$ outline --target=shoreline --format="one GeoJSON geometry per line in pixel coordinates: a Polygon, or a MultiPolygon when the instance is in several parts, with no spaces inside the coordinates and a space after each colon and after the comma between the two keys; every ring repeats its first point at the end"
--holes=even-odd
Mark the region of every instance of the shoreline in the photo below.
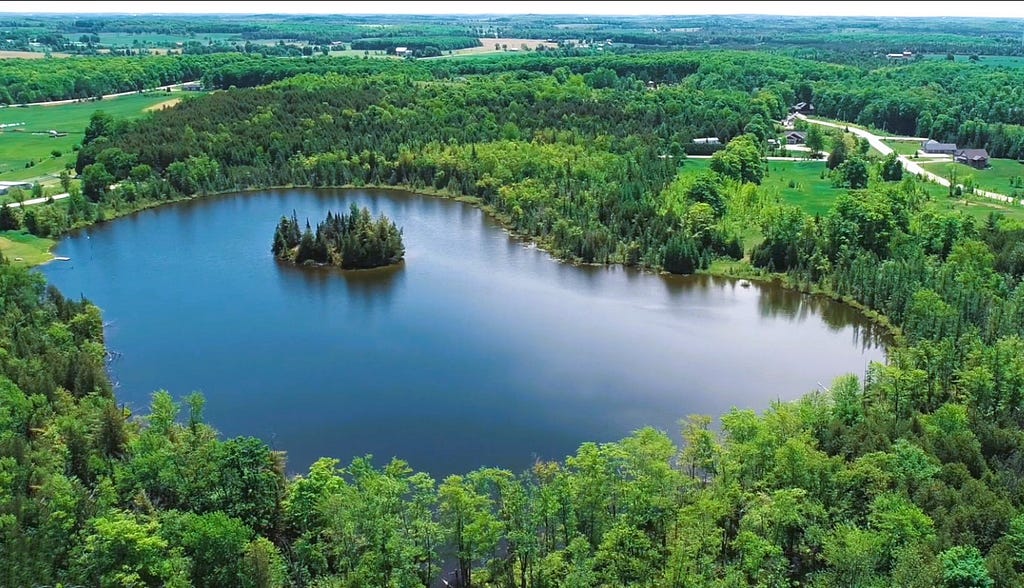
{"type": "MultiPolygon", "coordinates": [[[[241,195],[270,190],[357,190],[362,189],[400,192],[410,196],[424,196],[447,199],[470,205],[482,211],[511,238],[524,245],[533,245],[545,252],[551,260],[577,267],[602,267],[617,266],[654,275],[670,276],[683,275],[641,266],[630,266],[620,263],[589,263],[562,258],[552,253],[543,240],[511,229],[508,218],[478,197],[452,193],[431,187],[417,188],[379,184],[315,186],[300,184],[252,187],[212,192],[146,203],[138,208],[109,216],[101,220],[75,226],[56,238],[48,250],[52,258],[43,263],[53,262],[53,250],[64,237],[84,229],[112,221],[155,208],[213,197],[221,197],[236,194],[241,195]]],[[[777,285],[812,296],[822,296],[846,305],[858,311],[872,324],[883,329],[893,342],[892,348],[904,347],[906,343],[902,331],[884,315],[867,307],[848,296],[841,296],[826,289],[815,286],[809,288],[794,283],[786,273],[771,274],[750,265],[745,261],[731,262],[725,270],[703,269],[691,274],[777,285]]],[[[316,269],[327,268],[345,272],[380,270],[404,265],[404,259],[398,263],[372,268],[346,269],[324,264],[316,269]]],[[[301,265],[274,257],[276,261],[301,269],[301,265]]],[[[885,349],[887,356],[890,349],[887,345],[885,349]]]]}

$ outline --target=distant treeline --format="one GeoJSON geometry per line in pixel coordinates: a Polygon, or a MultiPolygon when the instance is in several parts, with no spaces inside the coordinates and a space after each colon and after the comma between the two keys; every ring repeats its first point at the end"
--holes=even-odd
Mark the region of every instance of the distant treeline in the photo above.
{"type": "Polygon", "coordinates": [[[419,52],[424,56],[435,56],[426,54],[430,48],[435,49],[436,55],[440,55],[437,51],[446,51],[481,46],[478,38],[470,37],[428,36],[430,37],[390,37],[360,38],[352,41],[351,48],[355,50],[382,50],[394,53],[395,47],[405,47],[415,52],[419,52]]]}
{"type": "MultiPolygon", "coordinates": [[[[771,116],[781,117],[789,105],[797,101],[813,101],[818,114],[883,129],[888,132],[928,137],[989,150],[993,157],[1024,158],[1024,130],[1018,113],[1024,112],[1024,94],[1007,90],[1024,85],[1024,70],[936,60],[886,67],[862,68],[762,53],[722,51],[575,56],[558,51],[468,60],[435,60],[398,65],[377,60],[325,57],[288,59],[236,54],[59,60],[0,60],[0,104],[87,97],[200,78],[209,88],[252,87],[306,73],[316,74],[371,75],[385,71],[422,82],[516,71],[516,77],[564,71],[585,76],[587,84],[597,89],[630,87],[638,82],[690,89],[720,89],[716,101],[730,92],[744,91],[772,97],[771,116]]],[[[707,134],[727,139],[739,133],[727,122],[737,117],[727,109],[717,109],[703,125],[707,134]]],[[[393,49],[397,38],[381,38],[374,41],[385,50],[393,49]]]]}

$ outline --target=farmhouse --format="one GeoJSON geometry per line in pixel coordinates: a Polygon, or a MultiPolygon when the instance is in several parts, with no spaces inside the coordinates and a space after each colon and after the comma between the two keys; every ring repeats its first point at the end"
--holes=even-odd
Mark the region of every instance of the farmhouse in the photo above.
{"type": "Polygon", "coordinates": [[[185,91],[201,91],[202,87],[201,83],[197,82],[190,82],[183,84],[182,89],[185,91]]]}
{"type": "Polygon", "coordinates": [[[806,133],[799,131],[790,131],[785,135],[786,143],[790,145],[804,144],[806,140],[806,133]]]}
{"type": "Polygon", "coordinates": [[[395,55],[399,57],[407,57],[413,55],[413,51],[406,47],[395,47],[395,55]]]}
{"type": "Polygon", "coordinates": [[[954,154],[957,150],[956,144],[950,143],[940,143],[932,139],[923,142],[920,150],[927,154],[954,154]]]}
{"type": "Polygon", "coordinates": [[[33,186],[31,182],[11,182],[0,182],[0,195],[6,195],[12,189],[16,188],[24,190],[31,190],[33,186]]]}
{"type": "Polygon", "coordinates": [[[962,163],[978,169],[983,169],[989,166],[989,155],[985,149],[963,149],[956,152],[954,158],[956,162],[962,163]]]}
{"type": "Polygon", "coordinates": [[[693,139],[693,144],[700,144],[717,145],[721,144],[719,137],[705,137],[703,138],[697,138],[693,139]]]}

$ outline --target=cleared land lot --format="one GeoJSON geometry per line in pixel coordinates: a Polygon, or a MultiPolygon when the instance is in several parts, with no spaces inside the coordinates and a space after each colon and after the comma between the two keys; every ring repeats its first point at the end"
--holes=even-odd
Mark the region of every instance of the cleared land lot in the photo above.
{"type": "Polygon", "coordinates": [[[64,168],[66,163],[75,161],[74,147],[82,141],[88,121],[94,112],[102,110],[117,118],[142,116],[146,108],[169,101],[169,94],[160,90],[143,94],[134,94],[111,99],[54,106],[40,106],[0,108],[0,124],[24,123],[16,127],[9,127],[0,132],[0,180],[50,180],[64,168]],[[50,129],[67,135],[54,137],[49,134],[50,129]],[[54,156],[53,151],[59,151],[61,156],[54,156]],[[36,162],[33,166],[26,166],[30,162],[36,162]]]}
{"type": "MultiPolygon", "coordinates": [[[[41,59],[46,57],[45,52],[23,51],[0,51],[0,59],[41,59]]],[[[53,58],[63,58],[70,57],[71,54],[55,52],[50,54],[53,58]]]]}

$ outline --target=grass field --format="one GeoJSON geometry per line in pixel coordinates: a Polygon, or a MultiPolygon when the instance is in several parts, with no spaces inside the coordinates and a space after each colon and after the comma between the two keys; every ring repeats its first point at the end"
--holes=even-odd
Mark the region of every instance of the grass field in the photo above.
{"type": "Polygon", "coordinates": [[[883,143],[892,148],[900,155],[911,156],[915,155],[921,146],[921,142],[914,140],[916,141],[883,141],[883,143]]]}
{"type": "Polygon", "coordinates": [[[147,33],[135,34],[123,32],[99,32],[100,44],[106,46],[128,47],[173,48],[177,42],[185,43],[191,41],[196,41],[205,44],[209,41],[222,41],[241,38],[238,34],[230,33],[204,33],[193,36],[183,35],[171,35],[155,33],[147,33]]]}
{"type": "MultiPolygon", "coordinates": [[[[1019,68],[1024,68],[1024,57],[1016,56],[986,55],[980,55],[979,60],[976,64],[984,66],[996,67],[1019,68]]],[[[946,53],[939,54],[925,54],[925,59],[930,60],[946,60],[946,53]]],[[[955,55],[955,62],[962,63],[970,63],[969,55],[958,55],[955,55]]]]}
{"type": "MultiPolygon", "coordinates": [[[[102,110],[117,118],[141,116],[147,108],[167,101],[171,98],[166,92],[152,92],[144,94],[137,94],[99,101],[52,106],[37,106],[0,109],[0,124],[24,123],[25,125],[6,129],[0,133],[0,180],[50,180],[64,168],[66,162],[74,162],[76,157],[73,147],[81,142],[90,117],[96,110],[102,110]],[[50,137],[48,130],[56,130],[68,134],[63,137],[50,137]],[[52,155],[54,150],[62,152],[60,158],[52,155]],[[37,163],[31,167],[25,167],[30,160],[37,163]]],[[[181,94],[174,93],[175,98],[181,94]]]]}
{"type": "Polygon", "coordinates": [[[15,265],[23,265],[34,266],[52,259],[50,248],[55,244],[53,240],[40,238],[22,231],[1,231],[0,236],[0,253],[15,265]]]}
{"type": "MultiPolygon", "coordinates": [[[[0,51],[0,59],[42,59],[46,57],[46,53],[41,51],[0,51]]],[[[63,58],[70,57],[70,54],[57,52],[50,53],[50,56],[56,58],[63,58]]]]}
{"type": "MultiPolygon", "coordinates": [[[[809,214],[827,214],[836,198],[847,189],[833,187],[830,178],[820,178],[822,171],[826,169],[823,161],[769,161],[768,172],[761,185],[767,194],[774,194],[784,203],[797,206],[809,214]],[[794,184],[791,188],[790,181],[794,184]]],[[[963,212],[980,221],[985,220],[991,212],[999,212],[1007,217],[1024,221],[1024,207],[1000,202],[987,198],[976,196],[954,199],[948,198],[948,188],[929,182],[921,183],[931,198],[926,206],[945,211],[963,212]]],[[[709,168],[709,159],[689,159],[684,164],[684,169],[693,173],[709,168]]],[[[758,236],[756,232],[744,235],[745,244],[749,247],[751,239],[758,236]]],[[[996,160],[1005,162],[1010,160],[996,160]]]]}
{"type": "Polygon", "coordinates": [[[1024,165],[1012,159],[990,159],[991,167],[983,170],[979,170],[963,164],[947,162],[941,162],[921,163],[922,167],[943,177],[948,177],[950,166],[955,169],[958,180],[962,183],[966,177],[971,177],[978,188],[1007,195],[1024,194],[1024,187],[1016,187],[1011,184],[1011,179],[1018,178],[1017,182],[1024,182],[1024,165]]]}
{"type": "Polygon", "coordinates": [[[762,188],[769,193],[775,193],[784,203],[797,206],[810,214],[826,214],[837,196],[843,193],[846,189],[833,187],[830,177],[821,178],[821,173],[827,171],[825,163],[821,161],[793,162],[784,161],[769,161],[768,166],[768,173],[762,182],[762,188]]]}
{"type": "Polygon", "coordinates": [[[523,51],[523,46],[526,45],[526,51],[534,51],[538,46],[542,45],[549,49],[557,49],[557,43],[552,43],[539,39],[505,38],[480,38],[481,46],[456,50],[452,52],[452,57],[476,55],[492,55],[504,53],[515,53],[523,51]]]}

